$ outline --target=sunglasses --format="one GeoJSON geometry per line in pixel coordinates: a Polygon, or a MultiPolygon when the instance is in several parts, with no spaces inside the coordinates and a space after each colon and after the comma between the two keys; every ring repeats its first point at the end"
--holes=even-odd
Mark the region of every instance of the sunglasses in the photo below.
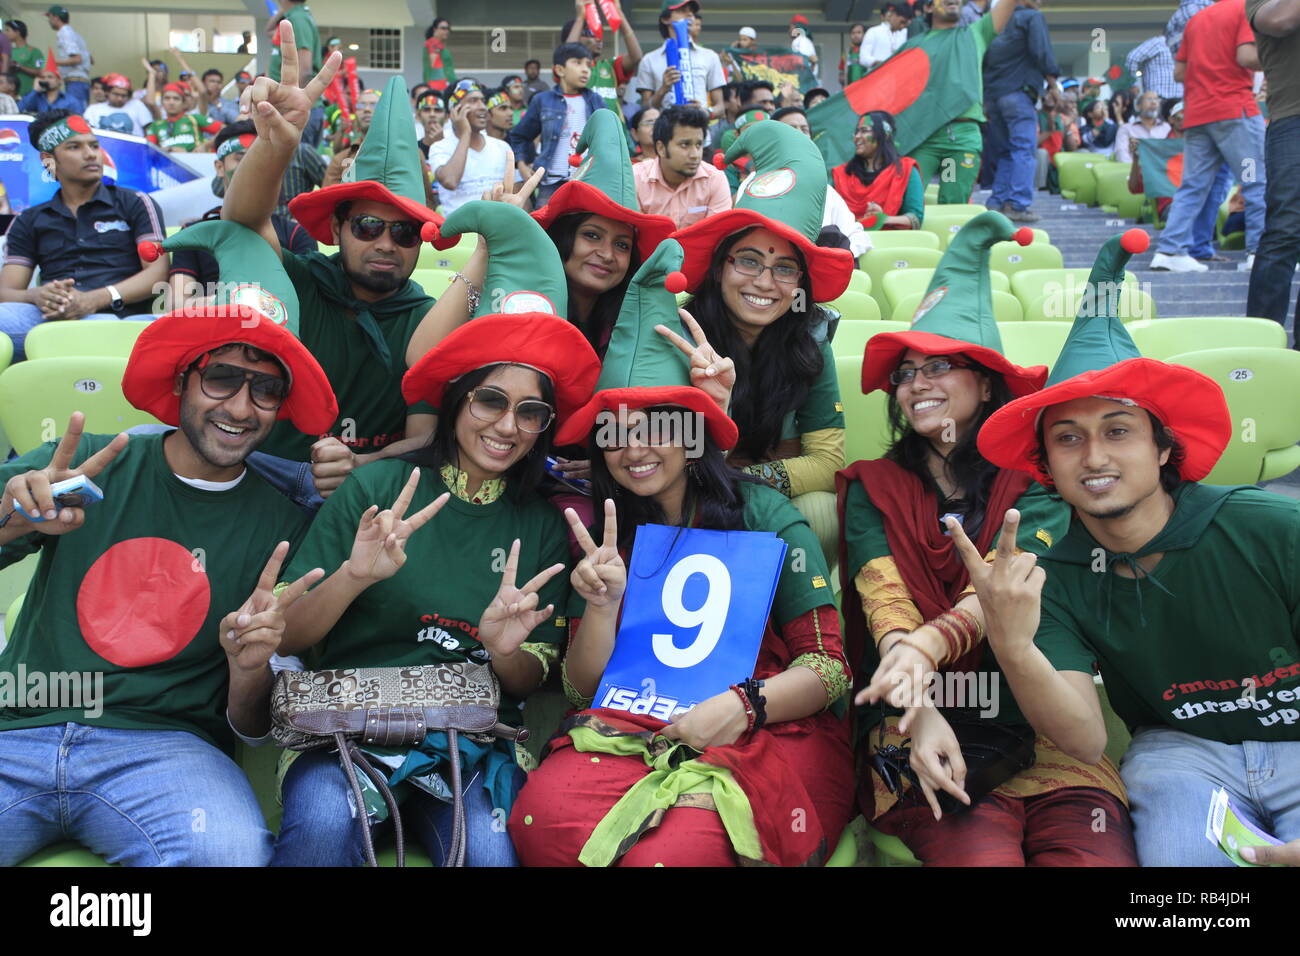
{"type": "Polygon", "coordinates": [[[795,284],[799,281],[803,274],[802,270],[795,266],[782,263],[771,266],[766,265],[757,259],[747,256],[727,256],[727,262],[733,266],[739,274],[751,277],[759,277],[766,271],[770,269],[774,280],[780,283],[790,285],[795,284]]]}
{"type": "Polygon", "coordinates": [[[890,374],[890,380],[892,384],[899,385],[911,383],[915,379],[917,372],[923,372],[927,380],[932,381],[943,377],[953,370],[969,368],[969,366],[943,359],[936,359],[917,368],[898,369],[890,374]]]}
{"type": "Polygon", "coordinates": [[[213,363],[199,370],[200,386],[205,396],[214,400],[224,400],[234,397],[243,387],[245,382],[249,383],[250,398],[255,406],[266,411],[278,410],[287,396],[288,384],[284,378],[270,373],[254,372],[241,367],[224,363],[213,363]]]}
{"type": "Polygon", "coordinates": [[[528,399],[512,404],[509,396],[503,391],[493,386],[481,386],[468,393],[469,411],[473,417],[485,423],[496,423],[509,411],[513,411],[516,426],[522,431],[532,434],[538,434],[546,430],[555,417],[555,409],[542,400],[528,399]]]}
{"type": "Polygon", "coordinates": [[[420,224],[407,220],[389,222],[376,216],[357,216],[349,220],[351,234],[360,241],[371,242],[377,240],[387,228],[394,242],[402,248],[413,248],[421,243],[420,224]]]}

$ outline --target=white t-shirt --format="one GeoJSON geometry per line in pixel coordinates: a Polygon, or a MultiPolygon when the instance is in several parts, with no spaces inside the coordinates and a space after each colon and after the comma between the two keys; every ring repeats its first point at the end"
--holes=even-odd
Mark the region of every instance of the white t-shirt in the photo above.
{"type": "Polygon", "coordinates": [[[89,105],[84,112],[83,117],[92,128],[129,134],[143,137],[145,129],[154,119],[143,102],[137,99],[129,99],[125,106],[117,107],[106,102],[89,105]]]}
{"type": "MultiPolygon", "coordinates": [[[[691,71],[697,101],[706,105],[709,101],[709,91],[726,86],[726,79],[718,55],[713,51],[693,43],[690,51],[691,71]]],[[[666,44],[646,54],[642,59],[632,85],[637,90],[649,90],[653,93],[660,87],[664,73],[668,70],[666,44]]],[[[663,99],[663,108],[675,104],[674,90],[670,89],[663,99]]]]}
{"type": "Polygon", "coordinates": [[[873,69],[897,51],[907,39],[907,29],[893,31],[888,23],[881,23],[866,31],[860,48],[859,59],[860,65],[869,69],[873,69]]]}
{"type": "Polygon", "coordinates": [[[436,171],[449,161],[456,148],[458,140],[451,136],[446,136],[429,148],[428,167],[434,172],[438,195],[444,216],[466,202],[482,198],[482,193],[501,182],[508,156],[513,155],[507,143],[484,135],[484,147],[476,151],[472,146],[467,150],[464,170],[456,190],[448,190],[436,181],[436,171]]]}
{"type": "Polygon", "coordinates": [[[569,162],[570,156],[574,153],[588,118],[588,109],[582,94],[562,94],[566,108],[565,126],[560,140],[549,159],[543,182],[548,185],[568,179],[573,168],[569,162]]]}

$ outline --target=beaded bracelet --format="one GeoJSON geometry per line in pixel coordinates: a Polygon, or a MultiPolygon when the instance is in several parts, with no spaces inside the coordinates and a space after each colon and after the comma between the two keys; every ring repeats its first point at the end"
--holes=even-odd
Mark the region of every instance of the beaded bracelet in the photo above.
{"type": "Polygon", "coordinates": [[[737,694],[741,701],[744,708],[747,722],[746,734],[754,730],[756,715],[747,695],[740,685],[731,685],[730,689],[737,694]]]}

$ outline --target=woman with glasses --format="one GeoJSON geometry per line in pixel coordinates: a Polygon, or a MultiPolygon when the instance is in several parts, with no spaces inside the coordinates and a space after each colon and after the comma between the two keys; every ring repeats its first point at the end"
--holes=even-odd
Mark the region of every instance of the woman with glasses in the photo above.
{"type": "Polygon", "coordinates": [[[834,473],[844,465],[844,419],[828,333],[829,314],[814,303],[832,301],[845,290],[854,262],[848,250],[818,248],[826,192],[824,162],[813,141],[785,123],[761,121],[748,124],[726,155],[728,163],[748,151],[756,174],[742,186],[733,210],[700,221],[674,234],[686,251],[685,288],[696,293],[690,309],[717,350],[737,362],[737,382],[730,411],[741,435],[728,460],[790,497],[809,520],[828,556],[835,552],[834,473]]]}
{"type": "Polygon", "coordinates": [[[919,229],[924,219],[924,188],[917,164],[912,158],[899,155],[894,144],[894,119],[887,111],[873,111],[862,116],[854,133],[855,156],[846,163],[832,170],[833,186],[865,228],[919,229]]]}
{"type": "Polygon", "coordinates": [[[676,328],[674,299],[664,288],[665,273],[681,266],[682,250],[670,240],[637,272],[601,375],[602,390],[561,429],[559,441],[585,443],[592,462],[593,500],[601,504],[589,530],[573,510],[566,514],[583,554],[570,580],[582,602],[561,674],[567,695],[579,712],[568,719],[520,794],[508,826],[524,865],[733,866],[743,863],[816,866],[833,850],[852,810],[852,769],[845,722],[830,709],[848,691],[849,679],[825,566],[808,525],[779,493],[728,465],[723,454],[737,439],[736,427],[725,414],[730,376],[694,322],[686,322],[696,345],[674,338],[690,365],[653,331],[657,321],[676,328]],[[591,706],[612,651],[639,526],[648,522],[682,528],[765,532],[779,535],[788,546],[756,663],[671,723],[646,713],[591,706]]]}
{"type": "MultiPolygon", "coordinates": [[[[402,381],[403,396],[410,405],[426,402],[440,411],[428,445],[399,459],[382,460],[355,470],[325,503],[295,558],[330,572],[306,597],[305,611],[288,618],[281,654],[314,652],[314,668],[422,666],[444,662],[490,662],[502,689],[499,719],[510,726],[521,724],[520,704],[542,683],[566,635],[568,539],[562,515],[536,492],[558,423],[588,400],[600,367],[594,352],[574,326],[552,314],[529,313],[483,315],[451,332],[409,369],[402,381]]],[[[349,788],[335,755],[312,752],[296,758],[283,777],[284,818],[273,862],[282,865],[356,865],[362,860],[362,833],[349,812],[349,788]]],[[[501,825],[522,775],[513,744],[475,747],[463,740],[460,753],[467,819],[468,865],[514,865],[514,852],[501,825]]],[[[438,862],[448,844],[453,808],[444,801],[449,755],[429,738],[416,752],[378,756],[389,768],[424,764],[407,783],[404,821],[438,862]]],[[[531,265],[512,269],[520,283],[506,290],[516,294],[526,278],[536,290],[561,283],[559,258],[537,252],[531,265]]]]}
{"type": "Polygon", "coordinates": [[[1084,765],[1029,729],[984,638],[986,618],[941,520],[953,515],[983,554],[992,552],[1009,509],[1020,512],[1017,548],[1041,554],[1066,531],[1069,519],[1067,506],[1020,472],[1000,470],[981,457],[975,441],[981,426],[1002,404],[1043,387],[1045,367],[1019,367],[1003,357],[989,290],[989,249],[995,241],[1030,241],[1028,229],[1017,232],[1000,212],[977,215],[954,237],[907,332],[877,334],[868,341],[862,369],[862,391],[886,390],[894,441],[883,459],[857,462],[837,476],[843,541],[840,553],[846,652],[859,678],[860,808],[877,829],[898,837],[926,865],[995,866],[1056,865],[1136,865],[1124,790],[1114,764],[1084,765]],[[1011,769],[993,773],[1004,757],[1011,769]]]}

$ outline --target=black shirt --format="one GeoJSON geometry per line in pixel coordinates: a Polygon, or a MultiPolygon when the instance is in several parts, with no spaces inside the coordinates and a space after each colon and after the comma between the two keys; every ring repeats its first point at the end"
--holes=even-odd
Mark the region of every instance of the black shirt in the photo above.
{"type": "MultiPolygon", "coordinates": [[[[26,209],[13,220],[7,233],[5,263],[40,269],[42,284],[71,277],[79,291],[91,291],[122,281],[143,269],[136,244],[144,240],[161,241],[164,236],[163,217],[155,202],[144,193],[102,182],[91,199],[81,205],[74,216],[63,201],[61,188],[50,201],[26,209]]],[[[147,295],[141,301],[126,304],[123,315],[150,312],[154,295],[147,295]]]]}

